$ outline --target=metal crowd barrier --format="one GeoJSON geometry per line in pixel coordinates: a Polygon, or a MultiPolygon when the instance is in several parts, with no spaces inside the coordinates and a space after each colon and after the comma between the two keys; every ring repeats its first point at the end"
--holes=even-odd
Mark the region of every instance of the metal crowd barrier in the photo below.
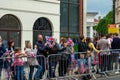
{"type": "Polygon", "coordinates": [[[103,73],[101,74],[105,75],[106,78],[109,78],[107,77],[111,74],[109,73],[115,74],[113,73],[118,74],[120,71],[120,49],[112,49],[110,50],[104,50],[99,53],[99,64],[97,65],[98,69],[97,67],[99,73],[103,73]]]}
{"type": "MultiPolygon", "coordinates": [[[[46,75],[47,76],[45,72],[46,70],[46,63],[45,65],[46,61],[46,60],[44,56],[40,55],[36,56],[31,56],[33,57],[27,56],[28,57],[24,56],[26,57],[20,57],[23,61],[24,59],[24,66],[23,64],[24,68],[24,74],[23,72],[24,76],[24,80],[30,80],[30,79],[29,78],[29,77],[33,78],[31,80],[33,80],[34,80],[34,75],[35,77],[36,72],[39,73],[37,72],[39,68],[40,71],[41,69],[40,74],[41,75],[37,74],[38,77],[39,75],[39,80],[42,79],[46,79],[46,75]],[[30,73],[30,69],[31,67],[31,71],[30,73]]],[[[12,64],[15,62],[11,62],[9,61],[16,58],[11,57],[7,58],[9,57],[1,57],[0,60],[0,66],[3,66],[0,68],[2,68],[0,80],[16,80],[16,73],[17,75],[16,66],[12,64]]]]}
{"type": "Polygon", "coordinates": [[[95,80],[96,78],[93,71],[94,70],[94,66],[96,65],[92,65],[92,58],[85,52],[76,52],[72,54],[66,53],[53,54],[48,56],[48,62],[49,66],[48,67],[48,77],[52,79],[57,79],[55,80],[63,79],[67,80],[67,79],[71,80],[72,79],[80,79],[84,80],[89,79],[92,77],[94,77],[95,80]],[[88,60],[89,61],[91,64],[88,64],[88,60]],[[89,57],[87,57],[88,55],[89,57]]]}
{"type": "MultiPolygon", "coordinates": [[[[90,54],[86,52],[74,52],[73,54],[65,53],[52,54],[47,57],[45,57],[41,55],[39,55],[35,57],[21,57],[25,60],[24,69],[24,76],[26,79],[27,80],[32,76],[29,75],[33,75],[32,80],[34,80],[34,77],[36,71],[41,67],[41,71],[39,76],[39,80],[54,79],[58,80],[61,79],[65,80],[78,79],[84,80],[88,78],[90,79],[91,78],[97,79],[96,73],[97,74],[104,75],[107,79],[109,75],[107,74],[112,73],[119,73],[120,71],[120,50],[116,49],[117,50],[113,49],[115,50],[104,50],[99,52],[101,53],[97,53],[93,52],[90,54]],[[40,66],[35,66],[34,62],[35,58],[36,60],[40,66]],[[33,69],[32,70],[31,74],[30,73],[30,68],[33,69]],[[33,61],[33,64],[29,64],[32,63],[33,61]],[[32,67],[30,67],[31,65],[32,67]]],[[[9,58],[3,57],[1,57],[0,59],[0,63],[2,60],[4,64],[3,63],[1,78],[0,80],[6,80],[6,74],[8,74],[8,72],[6,72],[5,65],[5,60],[9,58]]],[[[11,77],[17,77],[12,73],[15,72],[15,67],[14,65],[14,70],[11,70],[10,74],[9,72],[9,80],[16,80],[11,77]]],[[[2,66],[1,63],[0,66],[2,66]]]]}

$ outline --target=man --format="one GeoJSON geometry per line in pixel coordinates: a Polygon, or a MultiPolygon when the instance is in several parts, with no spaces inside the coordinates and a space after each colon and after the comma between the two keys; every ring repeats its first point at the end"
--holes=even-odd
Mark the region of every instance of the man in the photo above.
{"type": "MultiPolygon", "coordinates": [[[[112,53],[113,51],[112,55],[113,57],[112,58],[114,64],[115,62],[115,70],[117,67],[119,54],[120,52],[120,50],[114,50],[116,49],[120,49],[120,38],[119,38],[117,33],[115,34],[114,35],[113,41],[111,45],[111,46],[113,50],[112,53]]],[[[116,73],[118,73],[117,71],[116,73]]]]}
{"type": "Polygon", "coordinates": [[[40,75],[40,79],[42,79],[43,74],[44,76],[45,68],[45,64],[44,57],[42,57],[39,55],[46,56],[45,44],[44,44],[43,40],[43,36],[39,34],[37,38],[38,40],[36,43],[37,51],[38,49],[37,54],[37,58],[38,62],[42,67],[42,74],[40,75]]]}
{"type": "Polygon", "coordinates": [[[101,37],[97,44],[97,48],[102,51],[100,54],[100,56],[102,60],[102,62],[100,66],[102,72],[103,71],[110,70],[111,69],[111,65],[108,63],[111,63],[109,59],[110,53],[110,52],[106,50],[109,50],[109,44],[105,36],[106,35],[101,34],[101,37]]]}
{"type": "MultiPolygon", "coordinates": [[[[6,51],[6,48],[4,46],[2,41],[2,37],[0,35],[0,56],[1,58],[6,51]]],[[[3,63],[3,59],[0,59],[0,77],[1,79],[1,75],[3,63]]]]}

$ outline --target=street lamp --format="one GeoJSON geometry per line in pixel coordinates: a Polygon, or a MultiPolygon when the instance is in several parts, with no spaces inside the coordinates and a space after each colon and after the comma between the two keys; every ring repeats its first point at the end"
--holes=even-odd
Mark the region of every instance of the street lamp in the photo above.
{"type": "Polygon", "coordinates": [[[113,24],[115,24],[115,11],[116,3],[115,5],[116,0],[113,0],[113,24]]]}

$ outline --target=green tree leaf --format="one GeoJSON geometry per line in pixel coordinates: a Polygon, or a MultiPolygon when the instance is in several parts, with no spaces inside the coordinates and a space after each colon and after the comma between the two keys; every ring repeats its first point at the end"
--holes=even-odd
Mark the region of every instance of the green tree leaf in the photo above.
{"type": "Polygon", "coordinates": [[[93,29],[97,31],[98,35],[99,34],[103,33],[101,34],[107,34],[108,32],[108,24],[112,24],[113,20],[113,12],[111,10],[104,18],[99,21],[98,25],[94,26],[93,29]]]}

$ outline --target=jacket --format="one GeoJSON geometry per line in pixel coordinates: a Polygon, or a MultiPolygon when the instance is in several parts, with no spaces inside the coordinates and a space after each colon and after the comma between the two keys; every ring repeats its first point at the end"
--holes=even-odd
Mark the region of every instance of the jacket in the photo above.
{"type": "Polygon", "coordinates": [[[46,56],[45,51],[46,53],[46,49],[44,48],[46,48],[44,44],[44,42],[40,41],[39,41],[36,43],[37,47],[37,51],[38,49],[37,54],[37,55],[41,55],[46,56]]]}
{"type": "Polygon", "coordinates": [[[0,48],[0,57],[2,57],[2,56],[6,51],[6,49],[2,43],[2,46],[0,48]]]}

